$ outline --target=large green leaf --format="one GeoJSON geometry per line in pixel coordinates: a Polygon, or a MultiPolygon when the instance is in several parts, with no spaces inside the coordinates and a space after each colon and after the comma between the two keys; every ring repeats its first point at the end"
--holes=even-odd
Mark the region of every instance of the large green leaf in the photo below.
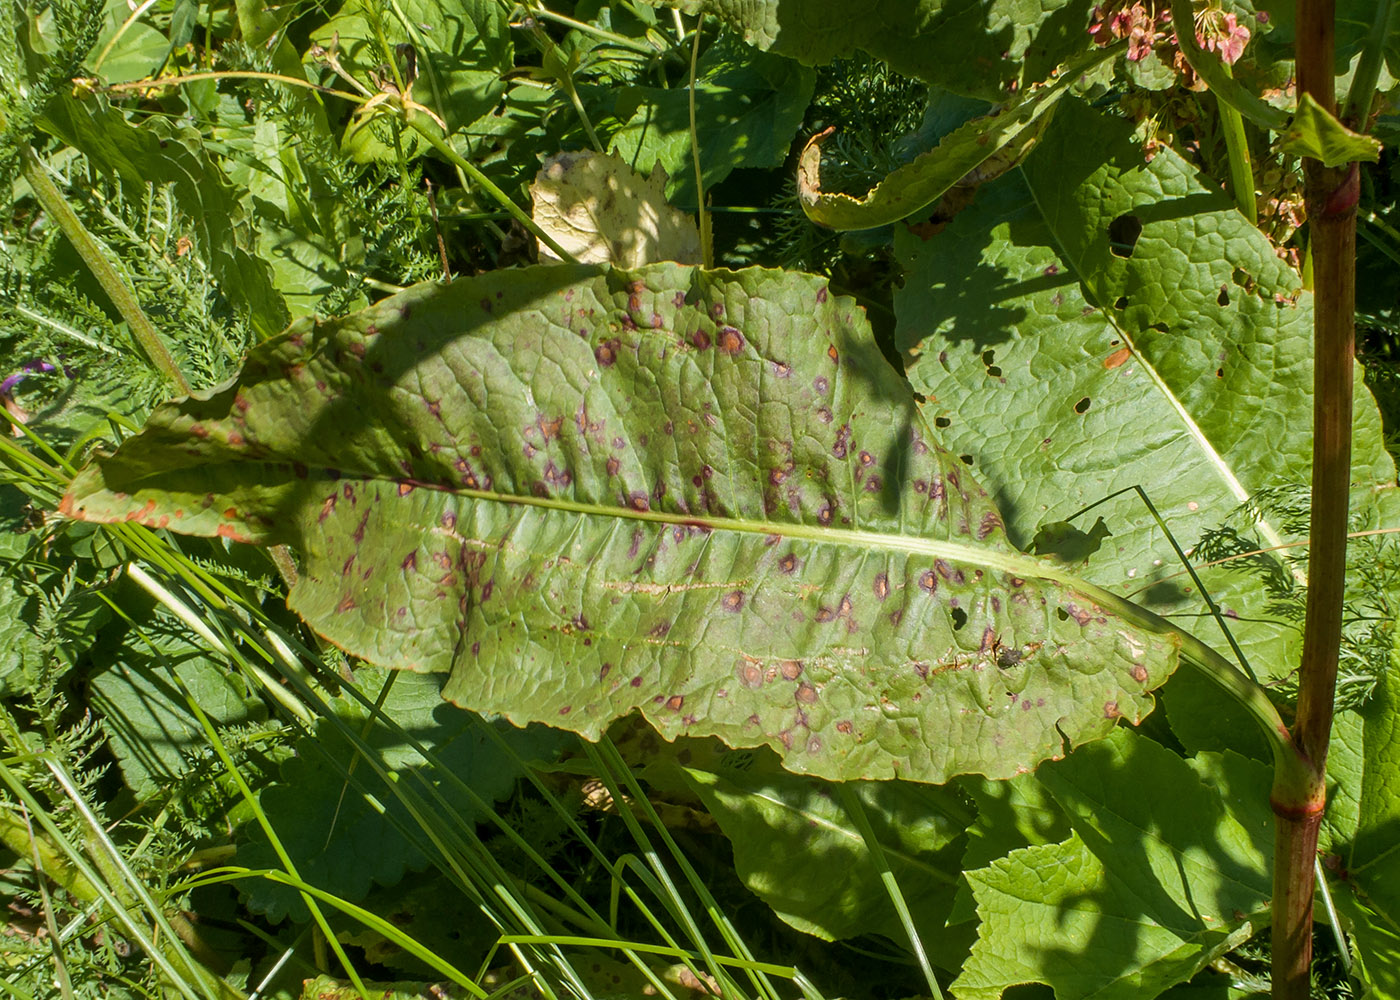
{"type": "Polygon", "coordinates": [[[905,384],[886,364],[859,309],[814,277],[757,269],[727,273],[665,263],[633,272],[555,265],[414,288],[336,323],[303,322],[253,352],[240,378],[218,393],[163,406],[140,435],[75,479],[62,511],[91,521],[132,520],[191,533],[296,546],[304,561],[290,604],[329,640],[378,665],[451,673],[444,696],[474,710],[560,725],[594,738],[610,720],[639,710],[665,735],[716,735],[732,746],[771,745],[791,769],[837,779],[902,777],[937,782],[964,771],[1006,777],[1151,710],[1151,691],[1174,670],[1181,637],[1105,592],[1077,585],[1056,564],[1020,555],[1006,541],[999,513],[959,459],[937,446],[905,384]]]}
{"type": "Polygon", "coordinates": [[[1340,736],[1328,761],[1330,799],[1324,832],[1325,866],[1330,872],[1334,899],[1352,924],[1352,932],[1374,995],[1380,1000],[1400,999],[1400,681],[1393,670],[1381,675],[1374,695],[1359,714],[1345,713],[1338,717],[1336,728],[1340,736]]]}
{"type": "Polygon", "coordinates": [[[1155,995],[1192,977],[1212,959],[1239,944],[1267,922],[1274,823],[1267,797],[1272,777],[1267,767],[1234,754],[1202,754],[1188,761],[1130,730],[1120,730],[1111,738],[1083,748],[1036,775],[1067,812],[1074,834],[1062,844],[1028,847],[968,875],[982,922],[978,942],[951,992],[963,1000],[995,1000],[1011,985],[1038,981],[1054,987],[1057,997],[1134,1000],[1155,995]]]}
{"type": "Polygon", "coordinates": [[[1087,30],[1092,4],[1077,0],[779,0],[679,0],[672,4],[690,12],[703,11],[719,15],[751,44],[817,66],[862,49],[895,69],[956,93],[996,100],[1013,93],[1017,86],[1043,81],[1055,66],[1091,45],[1087,30]]]}
{"type": "MultiPolygon", "coordinates": [[[[1044,522],[1041,551],[1059,552],[1089,579],[1165,613],[1205,614],[1205,608],[1163,534],[1134,493],[1101,505],[1067,537],[1051,525],[1125,487],[1143,486],[1184,548],[1192,545],[1239,504],[1265,487],[1309,482],[1311,457],[1311,299],[1263,236],[1179,157],[1164,149],[1148,164],[1131,141],[1131,125],[1066,100],[1038,148],[1015,175],[980,191],[977,202],[931,240],[903,232],[895,244],[909,275],[896,300],[899,344],[911,357],[908,374],[949,447],[961,452],[1000,503],[1012,539],[1028,544],[1044,522]]],[[[1260,674],[1284,675],[1296,664],[1297,628],[1269,613],[1270,588],[1227,565],[1205,576],[1205,583],[1235,621],[1235,630],[1260,674]]],[[[1394,468],[1382,445],[1378,414],[1364,394],[1356,405],[1353,475],[1362,491],[1394,484],[1394,468]]],[[[1278,544],[1287,538],[1281,525],[1268,520],[1241,539],[1240,549],[1278,544]]],[[[1277,586],[1292,586],[1287,567],[1267,556],[1255,560],[1274,573],[1277,586]]]]}
{"type": "MultiPolygon", "coordinates": [[[[702,176],[707,189],[725,179],[737,167],[778,167],[784,162],[815,88],[815,73],[795,61],[752,50],[724,32],[700,58],[695,89],[696,129],[702,176]]],[[[616,116],[624,124],[609,140],[614,152],[643,174],[650,174],[658,164],[669,177],[665,194],[675,204],[687,208],[697,204],[690,126],[690,88],[629,86],[617,93],[616,116]]]]}
{"type": "Polygon", "coordinates": [[[96,709],[127,784],[138,801],[170,793],[201,759],[206,759],[207,739],[199,719],[187,704],[183,692],[170,675],[173,671],[205,714],[218,726],[246,725],[265,717],[265,707],[247,688],[241,677],[207,658],[185,628],[165,617],[152,621],[145,633],[147,645],[124,644],[115,650],[112,665],[91,677],[88,702],[96,709]]]}
{"type": "MultiPolygon", "coordinates": [[[[359,752],[330,718],[317,722],[313,735],[298,742],[296,755],[286,760],[279,780],[260,790],[260,803],[301,878],[352,902],[364,899],[374,884],[385,886],[398,882],[407,870],[427,865],[420,825],[395,785],[461,824],[483,819],[463,785],[486,802],[500,800],[514,789],[520,770],[483,729],[490,724],[444,705],[439,692],[441,677],[399,675],[382,702],[382,714],[372,720],[362,704],[345,693],[330,700],[328,709],[363,738],[379,767],[394,775],[390,782],[364,761],[348,774],[359,752]],[[432,767],[409,741],[410,736],[437,757],[432,767]],[[442,798],[432,798],[428,785],[442,798]]],[[[278,919],[289,913],[302,922],[310,917],[298,893],[285,885],[257,879],[244,884],[252,908],[278,919]]],[[[561,734],[539,727],[521,731],[499,726],[500,732],[524,759],[553,757],[561,734]]],[[[239,846],[239,862],[253,868],[278,867],[278,856],[259,828],[249,827],[250,839],[239,846]]],[[[380,695],[388,676],[384,670],[361,669],[354,680],[367,699],[380,695]]]]}
{"type": "MultiPolygon", "coordinates": [[[[903,936],[901,925],[858,827],[829,782],[779,771],[770,755],[731,750],[714,769],[684,768],[684,774],[733,845],[735,869],[741,880],[788,924],[828,940],[878,933],[899,941],[903,936]],[[814,866],[843,873],[841,878],[813,877],[814,866]]],[[[954,787],[898,782],[860,782],[854,786],[917,925],[932,933],[944,925],[959,881],[960,838],[970,811],[954,787]]]]}

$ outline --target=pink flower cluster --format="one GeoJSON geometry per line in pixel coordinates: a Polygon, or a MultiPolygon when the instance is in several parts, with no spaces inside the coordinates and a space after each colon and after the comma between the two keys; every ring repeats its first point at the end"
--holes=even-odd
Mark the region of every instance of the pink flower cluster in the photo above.
{"type": "Polygon", "coordinates": [[[1137,0],[1130,5],[1114,9],[1108,5],[1101,5],[1094,8],[1092,21],[1088,31],[1098,45],[1107,45],[1114,41],[1127,38],[1129,44],[1127,58],[1131,61],[1142,61],[1157,43],[1166,39],[1165,29],[1170,20],[1170,10],[1164,11],[1160,14],[1151,13],[1141,0],[1137,0]]]}
{"type": "Polygon", "coordinates": [[[1228,65],[1235,63],[1240,57],[1251,36],[1251,32],[1247,26],[1237,23],[1236,14],[1223,14],[1216,9],[1197,19],[1197,41],[1200,46],[1209,51],[1217,52],[1224,63],[1228,65]]]}
{"type": "MultiPolygon", "coordinates": [[[[1155,46],[1164,42],[1176,45],[1176,36],[1170,33],[1171,17],[1169,8],[1157,13],[1145,0],[1133,0],[1126,4],[1110,2],[1095,6],[1088,31],[1098,45],[1106,45],[1125,38],[1128,42],[1127,60],[1135,62],[1143,60],[1155,46]]],[[[1238,22],[1235,14],[1226,14],[1219,7],[1211,5],[1196,16],[1196,38],[1200,48],[1217,53],[1225,64],[1233,64],[1239,59],[1251,36],[1249,28],[1238,22]]],[[[1169,60],[1175,64],[1181,61],[1174,58],[1169,60]]],[[[1261,23],[1267,19],[1260,16],[1261,23]]]]}

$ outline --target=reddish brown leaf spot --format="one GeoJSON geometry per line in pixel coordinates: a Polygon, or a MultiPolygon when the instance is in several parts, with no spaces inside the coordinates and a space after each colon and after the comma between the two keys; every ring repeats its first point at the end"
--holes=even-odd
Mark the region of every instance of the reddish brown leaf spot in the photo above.
{"type": "Polygon", "coordinates": [[[723,326],[718,333],[718,347],[721,352],[731,357],[739,355],[745,346],[745,341],[741,333],[736,329],[730,326],[723,326]]]}
{"type": "Polygon", "coordinates": [[[818,523],[822,526],[828,526],[832,523],[834,515],[833,504],[829,499],[824,499],[818,508],[817,515],[818,523]]]}
{"type": "Polygon", "coordinates": [[[650,502],[648,496],[644,493],[639,491],[635,491],[628,495],[627,502],[629,507],[637,511],[648,511],[650,508],[650,502]]]}
{"type": "Polygon", "coordinates": [[[802,673],[804,668],[801,660],[784,660],[779,662],[779,671],[782,677],[786,680],[792,681],[797,679],[802,673]]]}
{"type": "Polygon", "coordinates": [[[932,570],[925,570],[920,576],[918,580],[918,587],[931,595],[937,591],[937,577],[932,570]]]}
{"type": "Polygon", "coordinates": [[[414,485],[406,482],[399,482],[397,489],[398,495],[402,497],[406,496],[413,492],[415,488],[414,485]]]}
{"type": "Polygon", "coordinates": [[[672,622],[668,620],[662,620],[658,622],[649,630],[648,635],[657,639],[662,638],[669,632],[672,627],[672,622]]]}
{"type": "Polygon", "coordinates": [[[665,702],[667,708],[673,711],[679,711],[682,707],[684,703],[684,697],[681,695],[672,695],[665,702]]]}
{"type": "Polygon", "coordinates": [[[410,571],[416,569],[417,565],[417,552],[414,551],[407,554],[401,562],[401,570],[406,571],[410,571]]]}
{"type": "Polygon", "coordinates": [[[565,706],[559,709],[558,713],[561,717],[567,715],[572,711],[572,706],[565,706]]]}
{"type": "Polygon", "coordinates": [[[763,672],[755,662],[744,662],[739,668],[737,672],[741,684],[748,688],[760,688],[763,683],[763,672]]]}
{"type": "Polygon", "coordinates": [[[1113,352],[1104,359],[1103,366],[1107,369],[1113,369],[1118,367],[1125,363],[1131,356],[1131,349],[1124,347],[1113,352]]]}
{"type": "Polygon", "coordinates": [[[835,363],[839,363],[839,353],[835,345],[830,345],[827,351],[828,357],[835,363]]]}
{"type": "Polygon", "coordinates": [[[997,513],[989,511],[983,515],[977,533],[978,540],[984,540],[994,531],[1003,527],[1001,519],[997,513]]]}
{"type": "Polygon", "coordinates": [[[195,424],[191,426],[190,431],[191,435],[203,439],[208,437],[209,432],[202,424],[195,424]]]}
{"type": "Polygon", "coordinates": [[[620,340],[615,338],[600,343],[594,350],[595,358],[601,367],[610,367],[615,363],[620,347],[620,340]]]}
{"type": "Polygon", "coordinates": [[[792,574],[796,570],[798,563],[794,553],[788,553],[779,560],[779,567],[782,572],[786,574],[792,574]]]}
{"type": "Polygon", "coordinates": [[[355,607],[355,603],[353,597],[347,594],[341,600],[338,604],[335,609],[337,613],[344,613],[349,611],[355,607]]]}
{"type": "MultiPolygon", "coordinates": [[[[222,514],[223,518],[230,520],[238,518],[238,513],[235,507],[228,507],[222,514]]],[[[148,501],[148,504],[153,510],[154,506],[154,501],[148,501]]]]}
{"type": "Polygon", "coordinates": [[[837,614],[834,609],[827,606],[821,606],[817,614],[815,620],[819,623],[829,623],[833,621],[837,618],[837,614]]]}
{"type": "Polygon", "coordinates": [[[633,688],[639,688],[643,682],[641,676],[636,676],[629,681],[629,686],[633,688]]]}
{"type": "Polygon", "coordinates": [[[818,290],[816,296],[816,300],[818,304],[822,304],[826,302],[828,297],[828,291],[826,286],[824,286],[818,290]]]}
{"type": "Polygon", "coordinates": [[[725,594],[721,600],[721,604],[725,611],[732,613],[737,613],[742,610],[745,600],[744,592],[740,590],[736,590],[725,594]]]}
{"type": "Polygon", "coordinates": [[[880,601],[884,601],[887,597],[890,590],[888,576],[885,572],[880,572],[875,576],[873,584],[874,593],[880,601]]]}
{"type": "Polygon", "coordinates": [[[1149,674],[1147,669],[1144,665],[1138,664],[1133,667],[1130,673],[1134,680],[1140,683],[1144,683],[1148,680],[1149,674]]]}
{"type": "Polygon", "coordinates": [[[618,475],[620,468],[620,461],[614,456],[607,459],[605,466],[608,475],[614,477],[618,475]]]}
{"type": "Polygon", "coordinates": [[[871,465],[875,462],[875,458],[869,451],[862,450],[859,454],[859,460],[861,465],[867,467],[871,465]]]}
{"type": "Polygon", "coordinates": [[[795,694],[796,701],[803,704],[815,704],[818,700],[818,693],[816,688],[809,683],[803,682],[797,688],[795,694]]]}
{"type": "Polygon", "coordinates": [[[853,730],[853,726],[851,720],[842,720],[837,723],[836,726],[837,731],[843,734],[850,734],[853,730]]]}
{"type": "Polygon", "coordinates": [[[1122,714],[1116,701],[1110,701],[1105,703],[1103,711],[1104,718],[1115,719],[1121,717],[1122,714]]]}
{"type": "Polygon", "coordinates": [[[836,438],[832,448],[832,452],[833,456],[839,459],[843,459],[847,457],[848,451],[848,446],[851,435],[851,428],[849,423],[846,423],[838,430],[836,438]]]}

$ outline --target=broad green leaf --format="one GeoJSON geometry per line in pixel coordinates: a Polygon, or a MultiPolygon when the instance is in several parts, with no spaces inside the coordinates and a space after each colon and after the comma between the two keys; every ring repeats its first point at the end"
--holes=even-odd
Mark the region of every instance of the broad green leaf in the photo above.
{"type": "MultiPolygon", "coordinates": [[[[976,807],[976,818],[968,827],[968,840],[961,864],[964,872],[981,868],[1024,847],[1058,843],[1071,833],[1063,811],[1033,774],[1023,774],[1001,782],[972,778],[960,779],[957,785],[969,795],[976,807]]],[[[974,917],[973,901],[965,880],[960,887],[948,923],[967,921],[974,917]]]]}
{"type": "Polygon", "coordinates": [[[1044,80],[1055,66],[1091,46],[1087,30],[1092,4],[1078,0],[744,0],[681,0],[672,4],[690,13],[702,11],[718,15],[754,46],[797,59],[806,65],[820,65],[862,49],[898,71],[960,94],[1000,101],[1021,86],[1044,80]]]}
{"type": "Polygon", "coordinates": [[[1373,696],[1360,712],[1360,740],[1356,739],[1355,719],[1344,713],[1337,721],[1344,735],[1335,766],[1329,754],[1329,779],[1335,779],[1325,830],[1333,837],[1323,864],[1333,874],[1332,891],[1339,908],[1352,921],[1352,932],[1374,995],[1381,1000],[1400,998],[1400,696],[1400,682],[1394,672],[1400,657],[1392,657],[1392,669],[1381,676],[1373,696]]]}
{"type": "MultiPolygon", "coordinates": [[[[696,73],[696,130],[705,189],[721,182],[737,167],[776,167],[783,164],[813,93],[816,74],[792,60],[752,50],[725,32],[702,54],[696,73]]],[[[690,133],[689,88],[628,86],[618,93],[615,114],[623,124],[610,140],[611,150],[641,173],[648,174],[659,164],[668,176],[667,198],[686,209],[698,204],[690,133]]]]}
{"type": "MultiPolygon", "coordinates": [[[[181,627],[167,619],[154,622],[146,631],[153,643],[148,648],[132,643],[120,647],[111,666],[91,678],[89,702],[97,711],[128,786],[139,802],[172,791],[206,753],[207,739],[200,722],[188,706],[183,693],[169,675],[173,669],[210,720],[220,726],[247,724],[265,717],[265,705],[247,690],[240,677],[206,658],[181,627]]],[[[192,796],[198,788],[187,788],[192,796]]]]}
{"type": "Polygon", "coordinates": [[[1233,754],[1202,754],[1188,761],[1130,730],[1120,730],[1108,739],[1080,749],[1037,775],[1068,814],[1074,834],[1062,844],[1027,847],[968,875],[982,922],[979,939],[951,992],[962,1000],[995,1000],[1010,986],[1034,981],[1052,986],[1058,997],[1137,1000],[1187,981],[1214,958],[1238,945],[1267,923],[1274,821],[1267,801],[1272,778],[1267,767],[1233,754]]]}
{"type": "Polygon", "coordinates": [[[88,63],[95,66],[100,58],[99,76],[103,83],[119,83],[145,78],[158,70],[171,46],[166,38],[142,19],[133,20],[128,24],[134,9],[123,0],[109,0],[101,16],[104,23],[89,57],[88,63]]]}
{"type": "Polygon", "coordinates": [[[862,197],[823,192],[820,177],[822,144],[833,128],[813,137],[804,149],[798,165],[798,189],[803,210],[813,221],[840,230],[867,229],[900,221],[931,204],[956,185],[973,187],[1014,167],[1037,142],[1058,99],[1067,92],[1068,85],[1078,74],[1066,72],[1059,81],[1037,89],[1014,106],[972,120],[942,138],[937,146],[894,171],[862,197]]]}
{"type": "MultiPolygon", "coordinates": [[[[335,51],[344,70],[373,91],[376,77],[393,82],[387,63],[398,54],[382,49],[381,41],[392,49],[405,43],[414,47],[417,78],[411,85],[411,98],[435,112],[454,133],[492,112],[505,91],[501,76],[513,68],[513,51],[506,10],[492,0],[402,0],[394,4],[375,3],[370,0],[352,0],[311,36],[312,43],[335,51]]],[[[344,148],[358,161],[377,159],[397,162],[398,155],[393,138],[386,140],[379,126],[356,119],[346,128],[344,148]]],[[[398,140],[407,153],[428,149],[412,132],[403,132],[398,140]]]]}
{"type": "Polygon", "coordinates": [[[1346,127],[1316,101],[1310,93],[1304,93],[1299,100],[1297,111],[1289,127],[1280,138],[1278,145],[1280,151],[1293,155],[1317,159],[1330,168],[1357,161],[1378,162],[1382,144],[1372,136],[1360,134],[1346,127]]]}
{"type": "Polygon", "coordinates": [[[571,728],[594,739],[611,720],[638,710],[667,737],[716,735],[731,746],[773,746],[789,768],[835,779],[899,777],[938,783],[959,772],[1009,776],[1151,710],[1151,691],[1175,669],[1179,636],[1109,594],[1077,585],[1052,563],[1021,555],[1006,542],[999,513],[957,457],[939,448],[906,387],[885,362],[859,309],[814,277],[758,269],[710,272],[667,263],[631,273],[561,265],[483,275],[444,286],[422,285],[335,323],[304,322],[253,352],[241,377],[220,392],[162,407],[140,435],[75,479],[62,511],[91,521],[131,520],[196,534],[295,546],[304,562],[290,605],[331,641],[375,664],[450,674],[443,695],[474,710],[571,728]]]}
{"type": "MultiPolygon", "coordinates": [[[[779,770],[768,755],[732,750],[717,769],[683,769],[688,781],[733,845],[735,870],[746,885],[792,927],[828,940],[878,933],[897,941],[903,937],[901,926],[859,830],[829,783],[779,770]],[[814,875],[813,858],[825,869],[842,872],[840,879],[814,875]]],[[[968,809],[953,786],[933,786],[903,782],[861,782],[855,786],[917,925],[934,934],[945,922],[959,879],[960,843],[968,809]]]]}
{"type": "MultiPolygon", "coordinates": [[[[383,714],[436,755],[438,766],[430,766],[402,735],[380,719],[368,724],[368,710],[345,694],[330,700],[330,710],[365,739],[380,766],[396,774],[392,786],[362,759],[349,780],[345,773],[359,753],[333,721],[319,720],[312,736],[297,742],[297,754],[283,765],[280,780],[259,791],[260,803],[304,880],[351,901],[363,900],[373,885],[394,885],[406,870],[425,866],[421,825],[394,790],[397,785],[426,800],[425,782],[436,787],[451,811],[443,818],[450,825],[481,819],[457,784],[443,775],[452,774],[488,803],[506,797],[513,789],[520,772],[480,727],[490,724],[444,707],[439,691],[442,678],[405,674],[397,676],[383,705],[383,714]]],[[[298,894],[287,886],[257,879],[243,884],[250,907],[277,920],[289,914],[299,921],[310,919],[298,894]]],[[[499,729],[525,758],[551,754],[556,734],[538,728],[520,732],[503,726],[499,729]]],[[[277,855],[258,828],[248,827],[252,839],[240,845],[238,860],[251,868],[278,867],[277,855]]],[[[376,699],[388,677],[384,670],[360,669],[355,680],[365,698],[376,699]]],[[[437,813],[444,810],[438,800],[426,799],[437,813]]]]}
{"type": "Polygon", "coordinates": [[[174,125],[155,115],[137,128],[99,97],[85,103],[61,94],[48,103],[42,126],[65,143],[80,151],[96,169],[113,177],[133,199],[145,198],[148,184],[167,185],[176,204],[190,224],[196,253],[209,263],[210,271],[229,300],[247,313],[253,327],[267,337],[280,330],[287,320],[286,308],[271,284],[267,265],[248,250],[250,235],[244,207],[204,148],[202,139],[194,129],[174,125]]]}
{"type": "MultiPolygon", "coordinates": [[[[534,221],[579,262],[634,267],[667,260],[690,264],[701,264],[700,235],[692,218],[668,205],[664,195],[665,175],[658,164],[649,176],[643,176],[615,157],[585,151],[558,154],[544,163],[531,187],[534,221]]],[[[542,259],[558,260],[545,244],[538,244],[542,259]]]]}
{"type": "MultiPolygon", "coordinates": [[[[897,342],[909,354],[908,378],[929,399],[923,410],[1001,503],[1012,539],[1027,544],[1042,523],[1059,521],[1134,484],[1144,488],[1184,549],[1263,487],[1311,481],[1311,299],[1263,236],[1169,149],[1147,163],[1130,139],[1132,124],[1097,113],[1072,99],[1062,101],[1050,129],[1019,173],[980,190],[975,203],[932,239],[897,233],[896,248],[908,271],[896,300],[897,342]]],[[[1165,538],[1135,493],[1110,500],[1076,523],[1086,533],[1101,516],[1109,534],[1078,573],[1161,612],[1202,616],[1206,609],[1165,538]]],[[[1270,621],[1269,601],[1294,582],[1283,564],[1265,555],[1251,565],[1273,572],[1272,583],[1226,565],[1203,576],[1261,675],[1283,675],[1296,663],[1297,630],[1291,621],[1270,621]]],[[[1363,393],[1356,405],[1353,470],[1360,494],[1394,484],[1394,466],[1383,448],[1377,409],[1363,393]]],[[[1285,541],[1281,527],[1266,521],[1239,539],[1239,550],[1260,548],[1285,541]]],[[[1215,622],[1202,618],[1196,630],[1222,642],[1215,622]]]]}

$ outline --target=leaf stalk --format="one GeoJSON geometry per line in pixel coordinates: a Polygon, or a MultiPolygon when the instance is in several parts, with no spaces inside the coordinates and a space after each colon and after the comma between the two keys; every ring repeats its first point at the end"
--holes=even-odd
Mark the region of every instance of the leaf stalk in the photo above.
{"type": "Polygon", "coordinates": [[[155,327],[142,310],[131,291],[48,175],[26,142],[20,146],[21,171],[40,205],[75,249],[130,329],[138,344],[152,365],[174,384],[181,395],[189,395],[191,388],[155,327]]]}

